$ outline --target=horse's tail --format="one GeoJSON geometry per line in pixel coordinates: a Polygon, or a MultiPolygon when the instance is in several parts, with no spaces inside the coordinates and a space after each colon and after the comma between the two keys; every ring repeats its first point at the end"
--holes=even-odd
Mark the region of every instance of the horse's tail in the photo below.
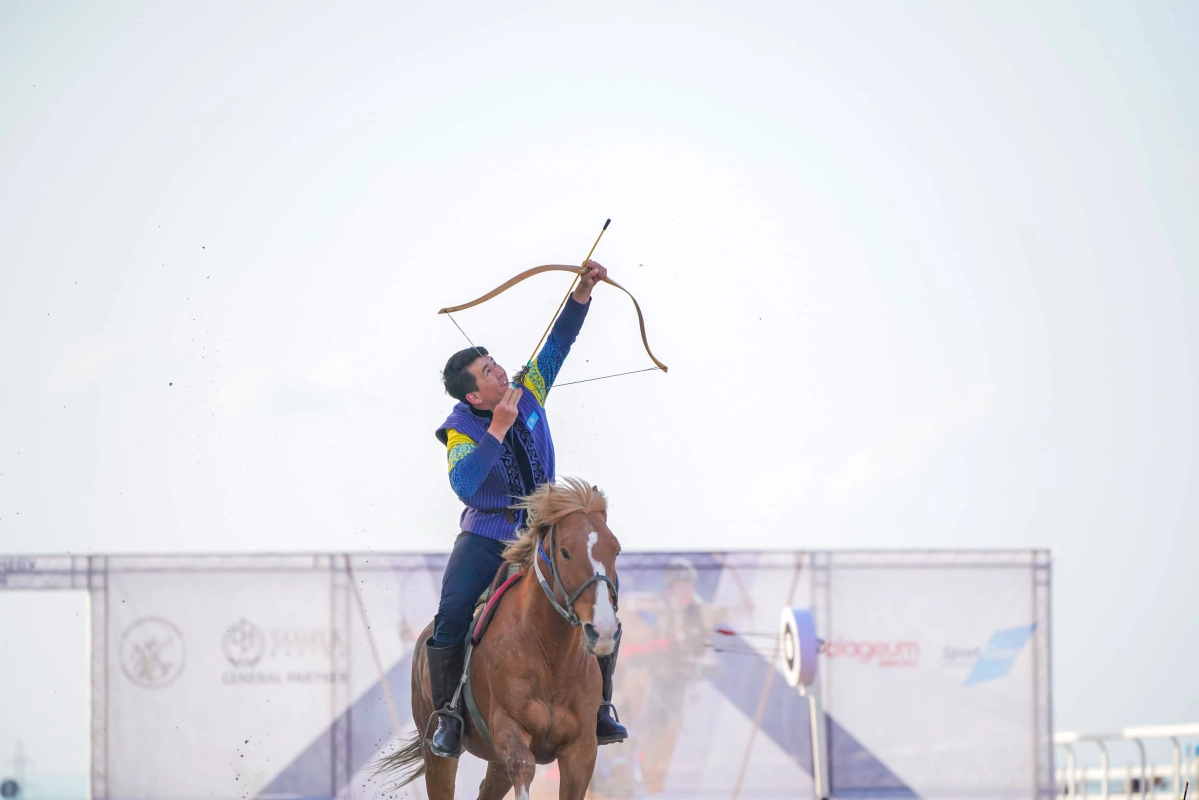
{"type": "Polygon", "coordinates": [[[387,773],[395,774],[397,781],[393,788],[400,788],[423,776],[426,772],[426,767],[422,752],[424,744],[421,733],[418,729],[406,739],[400,749],[378,760],[375,764],[375,775],[387,773]]]}

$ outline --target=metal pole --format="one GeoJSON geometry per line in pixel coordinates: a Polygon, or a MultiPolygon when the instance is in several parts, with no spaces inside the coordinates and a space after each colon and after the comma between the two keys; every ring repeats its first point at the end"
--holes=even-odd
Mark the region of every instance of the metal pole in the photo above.
{"type": "Polygon", "coordinates": [[[1067,755],[1067,771],[1064,782],[1065,794],[1073,797],[1077,794],[1076,779],[1076,757],[1072,745],[1066,744],[1064,745],[1067,755]]]}
{"type": "Polygon", "coordinates": [[[808,700],[812,745],[814,790],[817,800],[826,800],[830,797],[829,768],[826,734],[820,684],[819,672],[812,684],[806,687],[799,687],[801,695],[806,696],[808,700]]]}
{"type": "Polygon", "coordinates": [[[1096,743],[1100,749],[1101,777],[1101,794],[1102,800],[1109,800],[1110,796],[1109,791],[1109,763],[1108,752],[1106,747],[1102,740],[1096,740],[1096,743]]]}
{"type": "Polygon", "coordinates": [[[1178,785],[1182,782],[1181,778],[1182,774],[1182,755],[1181,746],[1176,736],[1169,737],[1173,747],[1173,762],[1171,788],[1173,794],[1178,794],[1178,785]]]}
{"type": "MultiPolygon", "coordinates": [[[[1140,775],[1141,787],[1141,794],[1142,800],[1146,800],[1148,795],[1148,788],[1146,785],[1147,768],[1146,753],[1144,745],[1140,738],[1133,739],[1139,749],[1141,769],[1140,775]]],[[[1131,787],[1129,787],[1129,794],[1131,794],[1131,787]]]]}

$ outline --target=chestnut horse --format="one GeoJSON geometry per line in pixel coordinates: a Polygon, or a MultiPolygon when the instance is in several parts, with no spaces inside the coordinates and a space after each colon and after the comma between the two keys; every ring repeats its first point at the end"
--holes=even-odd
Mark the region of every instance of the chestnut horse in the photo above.
{"type": "MultiPolygon", "coordinates": [[[[505,561],[518,567],[523,577],[500,600],[486,633],[470,654],[467,668],[475,709],[463,710],[465,749],[489,764],[479,790],[479,800],[500,800],[514,786],[517,800],[527,800],[536,765],[558,761],[561,778],[559,800],[584,800],[597,756],[596,721],[601,699],[601,676],[595,656],[613,653],[620,635],[616,615],[618,582],[615,564],[621,545],[606,524],[606,498],[597,488],[572,478],[558,484],[547,484],[516,504],[527,511],[527,527],[505,553],[505,561]],[[486,728],[480,732],[475,712],[486,728]]],[[[429,800],[452,800],[458,760],[432,756],[425,739],[434,711],[424,645],[434,630],[431,623],[418,638],[412,665],[412,711],[417,730],[400,750],[380,761],[380,772],[399,770],[399,787],[424,775],[429,800]]],[[[467,692],[460,691],[457,706],[462,709],[467,692]]]]}

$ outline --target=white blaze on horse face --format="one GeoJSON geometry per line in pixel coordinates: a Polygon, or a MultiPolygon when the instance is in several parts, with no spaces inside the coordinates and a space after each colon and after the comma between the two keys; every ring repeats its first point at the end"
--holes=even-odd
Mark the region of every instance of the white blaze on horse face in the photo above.
{"type": "MultiPolygon", "coordinates": [[[[592,623],[600,636],[595,648],[597,655],[607,655],[614,649],[617,626],[615,611],[612,605],[608,584],[599,581],[596,585],[596,595],[592,623]]],[[[606,567],[594,557],[593,549],[598,540],[598,532],[592,531],[588,538],[587,553],[595,574],[606,577],[606,567]]]]}

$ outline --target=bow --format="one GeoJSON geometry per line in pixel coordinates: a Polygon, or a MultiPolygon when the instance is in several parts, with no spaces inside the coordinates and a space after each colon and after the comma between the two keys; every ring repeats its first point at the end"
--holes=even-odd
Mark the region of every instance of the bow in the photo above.
{"type": "MultiPolygon", "coordinates": [[[[533,276],[554,271],[568,272],[580,276],[588,272],[587,268],[567,265],[543,265],[525,270],[489,292],[476,299],[464,304],[442,308],[438,313],[447,315],[479,305],[496,297],[516,285],[533,276]]],[[[669,368],[655,357],[648,343],[643,315],[637,300],[627,289],[606,276],[602,281],[619,289],[627,295],[633,303],[637,316],[644,349],[657,368],[665,373],[669,368]]],[[[533,358],[537,357],[535,352],[533,358]]]]}

